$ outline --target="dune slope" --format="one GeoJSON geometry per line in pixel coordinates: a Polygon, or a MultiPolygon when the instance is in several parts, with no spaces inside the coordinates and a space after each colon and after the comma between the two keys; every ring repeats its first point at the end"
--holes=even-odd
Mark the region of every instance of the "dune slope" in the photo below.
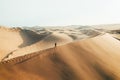
{"type": "Polygon", "coordinates": [[[120,49],[120,42],[112,37],[108,34],[104,34],[94,38],[82,40],[80,41],[70,43],[66,45],[60,46],[42,51],[19,57],[3,62],[0,63],[0,79],[3,80],[120,80],[120,63],[119,65],[120,58],[119,60],[120,54],[119,55],[120,49]]]}
{"type": "Polygon", "coordinates": [[[6,28],[0,27],[0,60],[7,54],[8,54],[17,49],[20,44],[22,44],[23,41],[19,33],[19,30],[10,29],[6,28]]]}

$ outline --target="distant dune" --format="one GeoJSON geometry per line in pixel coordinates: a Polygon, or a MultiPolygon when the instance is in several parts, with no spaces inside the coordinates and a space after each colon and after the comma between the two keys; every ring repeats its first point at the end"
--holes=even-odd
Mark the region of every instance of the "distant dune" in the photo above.
{"type": "Polygon", "coordinates": [[[119,40],[120,40],[120,24],[107,24],[105,25],[92,25],[94,26],[91,26],[99,31],[105,32],[110,34],[115,38],[119,40]]]}
{"type": "Polygon", "coordinates": [[[120,41],[117,40],[110,35],[108,34],[103,34],[96,37],[79,41],[72,42],[64,45],[59,46],[45,50],[37,52],[23,56],[14,58],[4,62],[0,63],[0,79],[3,80],[119,80],[120,78],[120,63],[119,65],[120,59],[120,53],[119,55],[120,49],[120,41]]]}
{"type": "Polygon", "coordinates": [[[91,26],[98,29],[111,30],[116,30],[120,29],[120,24],[104,24],[100,25],[93,25],[91,26]]]}

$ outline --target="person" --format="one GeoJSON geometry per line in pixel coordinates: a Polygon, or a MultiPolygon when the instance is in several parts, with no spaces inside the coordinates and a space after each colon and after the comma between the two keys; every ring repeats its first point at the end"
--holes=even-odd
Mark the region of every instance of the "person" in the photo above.
{"type": "Polygon", "coordinates": [[[55,43],[55,48],[57,45],[57,43],[55,43]]]}

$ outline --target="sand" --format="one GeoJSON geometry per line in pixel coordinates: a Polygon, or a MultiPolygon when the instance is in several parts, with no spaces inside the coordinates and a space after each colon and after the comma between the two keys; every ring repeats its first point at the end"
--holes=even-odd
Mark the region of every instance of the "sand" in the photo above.
{"type": "Polygon", "coordinates": [[[120,29],[120,24],[103,24],[99,25],[91,25],[92,27],[98,29],[111,30],[116,30],[120,29]]]}
{"type": "Polygon", "coordinates": [[[55,43],[57,43],[57,46],[63,45],[69,43],[73,41],[73,39],[65,34],[60,33],[62,34],[59,33],[55,33],[57,32],[53,33],[49,35],[43,39],[29,46],[21,48],[13,52],[14,53],[10,56],[8,56],[10,57],[5,59],[5,60],[10,59],[15,57],[24,55],[35,52],[42,50],[43,50],[55,47],[55,43]]]}
{"type": "Polygon", "coordinates": [[[6,57],[4,56],[19,48],[19,45],[22,44],[23,41],[19,33],[19,30],[14,30],[6,28],[1,27],[0,30],[0,60],[4,57],[6,57]]]}
{"type": "Polygon", "coordinates": [[[56,28],[58,27],[48,28],[41,28],[37,27],[36,29],[36,27],[30,28],[14,28],[0,27],[0,54],[1,52],[0,57],[0,61],[7,60],[15,57],[20,56],[34,52],[41,50],[42,50],[54,47],[54,45],[56,42],[58,46],[61,45],[63,45],[74,41],[83,39],[87,38],[94,37],[100,34],[100,32],[90,27],[78,27],[80,26],[73,28],[75,27],[68,26],[66,27],[62,27],[56,28]]]}
{"type": "Polygon", "coordinates": [[[120,59],[119,60],[120,55],[119,53],[120,51],[120,41],[119,41],[108,34],[103,34],[96,37],[73,42],[44,50],[33,53],[23,56],[14,58],[4,62],[0,63],[0,79],[3,80],[120,80],[120,63],[119,65],[120,59]]]}

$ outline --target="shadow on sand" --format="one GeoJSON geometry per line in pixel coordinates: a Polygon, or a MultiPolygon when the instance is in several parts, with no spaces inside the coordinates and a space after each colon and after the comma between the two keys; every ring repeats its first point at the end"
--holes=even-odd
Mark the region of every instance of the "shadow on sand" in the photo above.
{"type": "Polygon", "coordinates": [[[28,30],[22,30],[21,29],[20,34],[23,40],[23,43],[18,47],[21,48],[27,46],[28,46],[37,42],[41,40],[46,37],[46,36],[50,34],[51,33],[47,34],[49,33],[39,34],[38,34],[35,32],[28,30]]]}

